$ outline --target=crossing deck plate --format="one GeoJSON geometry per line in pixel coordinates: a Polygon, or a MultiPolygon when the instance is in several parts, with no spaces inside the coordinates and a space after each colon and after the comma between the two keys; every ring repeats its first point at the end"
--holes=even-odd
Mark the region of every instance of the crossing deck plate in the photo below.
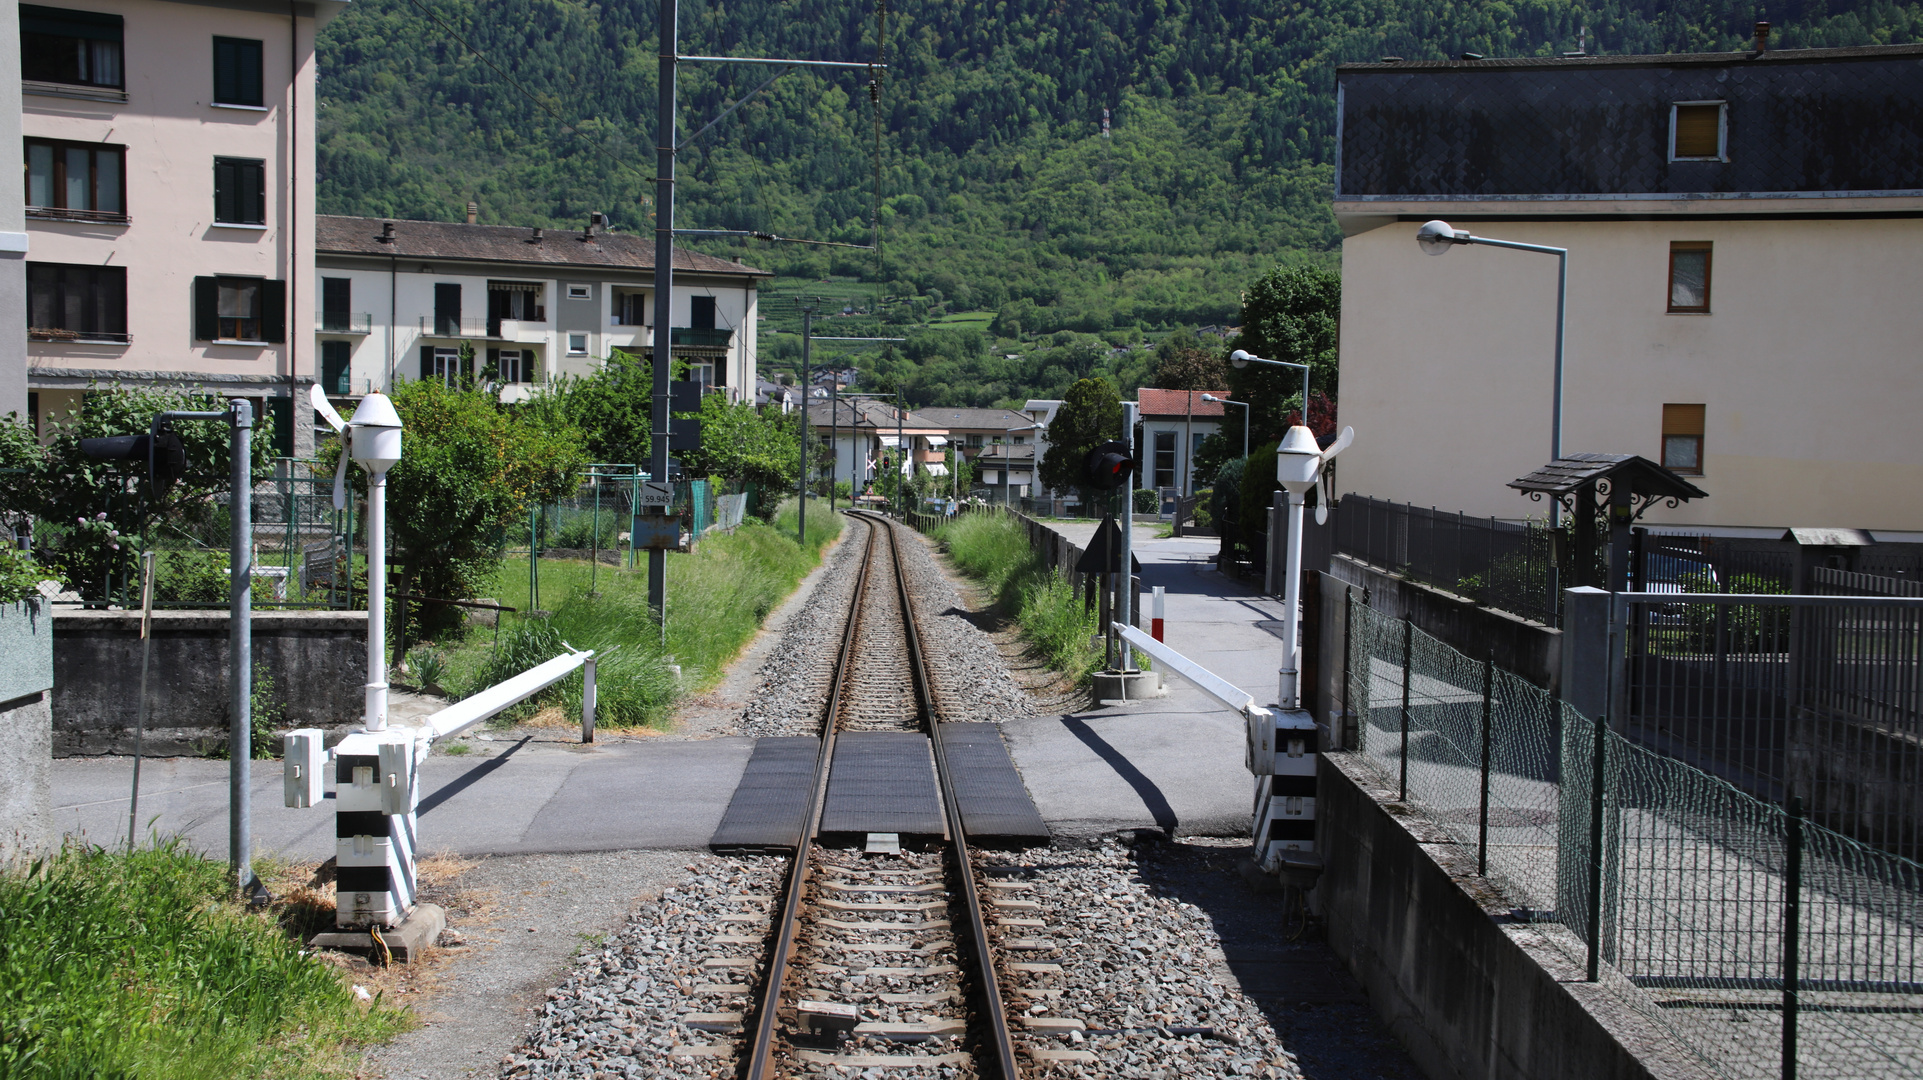
{"type": "Polygon", "coordinates": [[[942,723],[936,729],[943,746],[964,828],[971,841],[981,839],[1043,844],[1050,842],[1050,834],[1012,761],[997,725],[990,723],[942,723]]]}
{"type": "Polygon", "coordinates": [[[814,779],[820,740],[811,736],[765,737],[758,740],[722,820],[709,843],[712,851],[795,849],[804,830],[809,787],[814,779]]]}
{"type": "Polygon", "coordinates": [[[946,832],[937,791],[932,754],[926,735],[912,732],[853,731],[840,734],[835,742],[819,834],[859,834],[886,832],[908,835],[939,836],[946,832]]]}

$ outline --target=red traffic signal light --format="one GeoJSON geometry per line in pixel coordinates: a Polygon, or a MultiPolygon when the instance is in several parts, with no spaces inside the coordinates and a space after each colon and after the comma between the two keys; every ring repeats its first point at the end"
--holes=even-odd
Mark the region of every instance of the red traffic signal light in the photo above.
{"type": "Polygon", "coordinates": [[[1085,460],[1084,475],[1089,486],[1098,490],[1113,490],[1125,486],[1134,474],[1136,467],[1129,444],[1118,439],[1104,443],[1090,451],[1085,460]]]}

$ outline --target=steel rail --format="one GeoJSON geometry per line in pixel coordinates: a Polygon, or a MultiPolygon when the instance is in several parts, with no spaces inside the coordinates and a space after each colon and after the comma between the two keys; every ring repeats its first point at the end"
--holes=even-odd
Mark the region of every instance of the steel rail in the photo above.
{"type": "Polygon", "coordinates": [[[824,804],[824,794],[833,748],[844,683],[861,623],[862,600],[868,587],[879,525],[872,522],[855,588],[854,598],[835,663],[823,715],[823,734],[817,760],[817,772],[789,876],[776,938],[770,952],[765,982],[758,1000],[750,1048],[742,1074],[748,1080],[769,1080],[778,1009],[790,954],[794,951],[801,904],[811,869],[810,854],[824,804]]]}
{"type": "Polygon", "coordinates": [[[882,522],[876,527],[885,529],[894,555],[896,584],[900,594],[907,647],[923,722],[929,735],[950,839],[950,848],[967,918],[972,956],[977,969],[975,983],[988,1024],[987,1038],[993,1049],[1000,1080],[1019,1080],[1016,1056],[996,974],[960,811],[942,743],[935,729],[939,721],[921,647],[920,635],[901,557],[898,534],[891,523],[882,522]]]}

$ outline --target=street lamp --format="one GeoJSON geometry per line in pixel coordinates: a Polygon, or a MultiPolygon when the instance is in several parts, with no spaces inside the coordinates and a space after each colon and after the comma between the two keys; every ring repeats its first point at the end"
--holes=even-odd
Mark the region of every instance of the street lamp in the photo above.
{"type": "MultiPolygon", "coordinates": [[[[1006,432],[1010,440],[1003,470],[1005,507],[1012,507],[1012,474],[1015,457],[1013,437],[1015,432],[1037,430],[1045,428],[1045,424],[1036,423],[1023,426],[1007,428],[1006,432]]],[[[1039,459],[1036,459],[1031,467],[1031,482],[1038,482],[1039,459]]]]}
{"type": "Polygon", "coordinates": [[[1268,359],[1254,356],[1246,351],[1238,349],[1230,354],[1230,362],[1236,369],[1244,369],[1251,363],[1292,368],[1301,370],[1303,379],[1302,404],[1302,425],[1307,426],[1309,422],[1310,367],[1306,364],[1268,359]]]}
{"type": "MultiPolygon", "coordinates": [[[[1432,220],[1419,227],[1417,235],[1419,247],[1429,255],[1443,255],[1456,245],[1476,244],[1556,255],[1559,261],[1551,437],[1551,460],[1562,459],[1562,425],[1566,324],[1567,268],[1568,249],[1476,236],[1467,231],[1453,229],[1446,221],[1432,220]]],[[[1552,499],[1550,510],[1551,529],[1559,527],[1560,503],[1552,499]]]]}
{"type": "MultiPolygon", "coordinates": [[[[1203,400],[1227,405],[1231,404],[1243,407],[1245,411],[1244,432],[1244,452],[1242,456],[1245,460],[1249,453],[1248,445],[1249,439],[1250,413],[1250,405],[1246,402],[1240,402],[1218,397],[1204,392],[1202,396],[1203,400]]],[[[1306,405],[1304,414],[1306,423],[1306,405]]]]}

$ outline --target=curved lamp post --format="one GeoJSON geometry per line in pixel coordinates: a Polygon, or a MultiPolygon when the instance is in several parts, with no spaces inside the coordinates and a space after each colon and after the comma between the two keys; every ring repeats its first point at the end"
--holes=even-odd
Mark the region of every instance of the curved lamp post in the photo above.
{"type": "MultiPolygon", "coordinates": [[[[1567,249],[1476,236],[1467,231],[1454,229],[1445,221],[1431,220],[1420,227],[1417,233],[1418,244],[1426,254],[1443,256],[1454,246],[1476,244],[1556,255],[1559,261],[1551,437],[1551,461],[1562,458],[1562,428],[1565,346],[1566,335],[1567,249]]],[[[1560,503],[1552,500],[1550,509],[1552,529],[1559,526],[1560,503]]]]}
{"type": "Polygon", "coordinates": [[[1206,393],[1201,394],[1203,400],[1228,405],[1237,405],[1245,409],[1243,448],[1244,452],[1242,456],[1246,460],[1248,453],[1250,407],[1249,403],[1235,401],[1206,393]]]}

